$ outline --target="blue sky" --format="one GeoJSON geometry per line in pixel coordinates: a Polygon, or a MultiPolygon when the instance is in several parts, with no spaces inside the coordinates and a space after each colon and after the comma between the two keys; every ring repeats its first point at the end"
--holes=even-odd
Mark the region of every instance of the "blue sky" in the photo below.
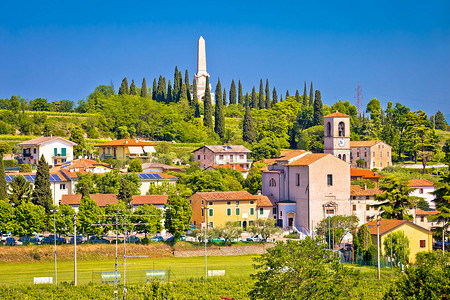
{"type": "Polygon", "coordinates": [[[143,1],[0,1],[0,98],[20,95],[30,100],[39,97],[55,100],[69,99],[76,101],[85,97],[99,85],[114,82],[117,91],[124,76],[140,85],[145,75],[148,85],[160,74],[172,80],[175,66],[183,71],[188,68],[191,81],[196,70],[196,45],[200,34],[206,39],[207,66],[214,87],[218,77],[228,92],[232,78],[241,80],[245,91],[251,91],[253,84],[258,88],[260,79],[268,78],[271,88],[275,85],[279,94],[289,91],[292,96],[297,88],[302,94],[304,81],[313,81],[314,88],[321,90],[324,103],[331,104],[340,99],[355,102],[355,87],[359,81],[362,88],[364,105],[376,96],[385,107],[387,101],[400,102],[414,109],[421,109],[430,114],[439,109],[450,117],[450,1],[375,1],[360,1],[300,1],[210,1],[206,2],[186,1],[157,2],[143,1]]]}

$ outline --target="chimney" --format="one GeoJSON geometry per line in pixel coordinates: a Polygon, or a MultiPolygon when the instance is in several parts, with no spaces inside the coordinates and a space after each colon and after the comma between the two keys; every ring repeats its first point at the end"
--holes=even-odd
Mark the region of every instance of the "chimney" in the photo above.
{"type": "Polygon", "coordinates": [[[52,133],[50,137],[52,138],[52,133]]]}
{"type": "Polygon", "coordinates": [[[257,193],[257,195],[261,195],[261,190],[258,190],[257,193]]]}
{"type": "Polygon", "coordinates": [[[367,190],[367,184],[364,184],[364,190],[367,190]]]}
{"type": "Polygon", "coordinates": [[[135,142],[138,143],[138,140],[136,138],[135,142]]]}
{"type": "Polygon", "coordinates": [[[125,144],[128,144],[128,140],[125,140],[125,144]]]}

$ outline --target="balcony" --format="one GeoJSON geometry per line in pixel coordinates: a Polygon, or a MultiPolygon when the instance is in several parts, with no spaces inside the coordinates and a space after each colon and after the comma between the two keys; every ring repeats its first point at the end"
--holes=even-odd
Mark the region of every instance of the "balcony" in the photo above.
{"type": "Polygon", "coordinates": [[[59,154],[53,154],[53,156],[51,157],[58,158],[66,158],[67,157],[66,153],[65,155],[59,154]]]}
{"type": "Polygon", "coordinates": [[[32,154],[30,153],[23,153],[22,156],[23,158],[27,158],[32,156],[32,154]]]}

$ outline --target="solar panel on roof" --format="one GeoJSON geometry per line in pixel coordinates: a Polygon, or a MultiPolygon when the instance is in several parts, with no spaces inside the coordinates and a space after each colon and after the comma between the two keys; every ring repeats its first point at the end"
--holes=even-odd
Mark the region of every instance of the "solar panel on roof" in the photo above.
{"type": "Polygon", "coordinates": [[[158,174],[153,174],[156,180],[157,179],[162,179],[162,177],[158,174]]]}
{"type": "Polygon", "coordinates": [[[146,174],[147,178],[150,179],[154,179],[153,174],[146,174]]]}
{"type": "Polygon", "coordinates": [[[7,182],[11,182],[12,181],[12,177],[10,175],[6,175],[6,180],[7,182]]]}
{"type": "Polygon", "coordinates": [[[139,177],[141,180],[146,178],[145,175],[146,174],[139,174],[139,177]]]}
{"type": "Polygon", "coordinates": [[[25,179],[28,181],[34,181],[32,177],[30,176],[32,175],[24,175],[25,179]]]}
{"type": "Polygon", "coordinates": [[[36,178],[36,175],[27,175],[30,176],[32,182],[34,182],[36,178]]]}

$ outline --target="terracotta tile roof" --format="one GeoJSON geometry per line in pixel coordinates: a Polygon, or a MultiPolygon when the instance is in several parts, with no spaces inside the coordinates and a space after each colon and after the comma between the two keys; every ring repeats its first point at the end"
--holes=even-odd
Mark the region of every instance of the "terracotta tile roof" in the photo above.
{"type": "Polygon", "coordinates": [[[378,140],[372,140],[368,141],[350,141],[350,147],[353,148],[366,147],[370,147],[382,141],[378,140]]]}
{"type": "Polygon", "coordinates": [[[257,196],[251,194],[246,191],[233,191],[229,192],[198,192],[191,196],[192,197],[196,195],[206,201],[226,201],[253,200],[257,200],[257,196]]]}
{"type": "Polygon", "coordinates": [[[409,179],[409,184],[407,184],[411,187],[430,187],[434,186],[434,183],[426,179],[411,179],[410,181],[409,179]]]}
{"type": "Polygon", "coordinates": [[[307,152],[307,151],[298,149],[300,150],[287,150],[281,151],[280,157],[279,158],[275,158],[275,161],[286,161],[296,157],[307,152]]]}
{"type": "Polygon", "coordinates": [[[376,194],[380,194],[384,193],[380,190],[378,189],[365,189],[358,185],[351,185],[351,189],[350,192],[351,196],[373,196],[376,194]]]}
{"type": "Polygon", "coordinates": [[[344,114],[337,111],[328,115],[324,116],[324,118],[327,117],[349,117],[349,115],[344,114]]]}
{"type": "Polygon", "coordinates": [[[240,166],[236,164],[222,164],[220,165],[215,165],[209,166],[214,169],[221,168],[232,169],[236,170],[240,172],[249,172],[240,166]]]}
{"type": "Polygon", "coordinates": [[[50,141],[57,140],[63,140],[73,145],[75,145],[77,144],[73,142],[63,138],[61,137],[56,136],[52,137],[40,137],[26,141],[22,142],[16,145],[21,146],[36,145],[40,145],[46,143],[50,141]]]}
{"type": "Polygon", "coordinates": [[[304,166],[309,165],[329,155],[331,156],[331,154],[327,153],[310,153],[312,154],[308,154],[293,162],[287,165],[290,166],[304,166]]]}
{"type": "Polygon", "coordinates": [[[93,168],[97,166],[106,167],[104,168],[112,169],[108,164],[99,162],[93,160],[81,158],[82,159],[77,159],[64,163],[61,165],[52,168],[50,171],[58,171],[62,169],[68,170],[73,169],[80,169],[93,168]]]}
{"type": "MultiPolygon", "coordinates": [[[[386,234],[387,233],[404,224],[408,223],[414,226],[414,227],[429,231],[429,230],[413,223],[409,221],[405,220],[383,219],[381,219],[380,222],[379,231],[380,235],[386,234]]],[[[377,222],[378,221],[374,220],[367,223],[366,224],[369,228],[370,234],[372,235],[376,235],[377,233],[377,222]]]]}
{"type": "Polygon", "coordinates": [[[107,142],[100,144],[95,145],[95,147],[114,146],[155,146],[156,144],[150,142],[135,140],[137,139],[119,139],[121,140],[116,140],[107,142]]]}
{"type": "Polygon", "coordinates": [[[369,170],[365,169],[361,169],[351,168],[350,171],[350,176],[353,177],[373,178],[381,178],[382,176],[369,170]]]}
{"type": "Polygon", "coordinates": [[[416,215],[435,215],[439,213],[441,212],[439,211],[433,210],[429,211],[425,211],[421,209],[417,208],[416,211],[416,215]]]}
{"type": "Polygon", "coordinates": [[[257,195],[257,207],[272,207],[275,205],[270,201],[269,197],[262,195],[257,195]]]}
{"type": "Polygon", "coordinates": [[[242,145],[206,145],[191,151],[195,152],[204,147],[215,153],[226,153],[230,152],[231,153],[235,152],[242,153],[251,153],[251,151],[244,146],[242,145]]]}
{"type": "MultiPolygon", "coordinates": [[[[164,204],[167,202],[168,196],[166,195],[138,195],[136,196],[132,196],[133,199],[132,204],[135,205],[154,204],[152,205],[164,204]]],[[[117,194],[91,194],[89,197],[96,202],[99,207],[105,207],[109,204],[118,204],[117,194]]],[[[79,205],[81,200],[82,196],[81,194],[74,194],[70,195],[62,195],[61,204],[75,205],[79,205]]]]}

